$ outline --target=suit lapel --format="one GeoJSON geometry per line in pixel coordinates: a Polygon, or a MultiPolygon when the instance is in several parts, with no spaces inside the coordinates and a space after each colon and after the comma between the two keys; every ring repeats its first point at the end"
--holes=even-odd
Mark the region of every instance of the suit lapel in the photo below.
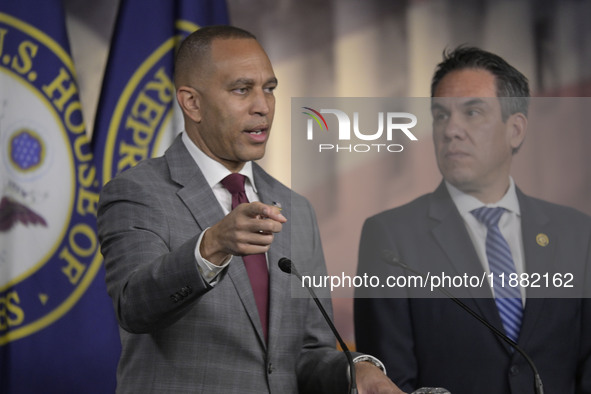
{"type": "Polygon", "coordinates": [[[170,170],[172,180],[178,183],[180,187],[177,194],[191,213],[199,226],[202,230],[213,225],[222,219],[224,215],[221,207],[199,168],[194,161],[185,147],[179,135],[165,154],[170,170]]]}
{"type": "MultiPolygon", "coordinates": [[[[532,199],[526,196],[517,188],[517,195],[520,203],[522,233],[526,271],[530,273],[537,273],[542,274],[546,272],[557,272],[556,267],[552,267],[554,259],[556,241],[558,236],[552,229],[548,216],[535,203],[532,199]],[[540,234],[545,235],[550,242],[544,247],[538,243],[537,239],[540,234]]],[[[539,288],[531,287],[526,290],[527,299],[518,343],[526,347],[529,338],[533,336],[536,325],[543,313],[544,299],[544,285],[539,288]]]]}
{"type": "MultiPolygon", "coordinates": [[[[429,215],[435,223],[431,230],[435,239],[447,256],[449,263],[457,275],[467,274],[482,277],[483,269],[462,218],[454,204],[443,182],[432,195],[429,210],[429,215]]],[[[464,292],[453,295],[464,298],[462,301],[480,312],[481,316],[497,328],[503,331],[502,323],[489,287],[488,283],[481,288],[469,287],[464,292]]],[[[500,338],[499,339],[503,346],[507,346],[500,338]]],[[[444,272],[445,267],[441,267],[444,272]]]]}
{"type": "MultiPolygon", "coordinates": [[[[432,233],[436,240],[447,256],[450,264],[458,275],[466,274],[481,277],[483,270],[476,252],[462,218],[448,193],[443,182],[433,194],[430,203],[429,214],[432,219],[435,219],[435,224],[432,228],[432,233]]],[[[484,286],[480,288],[469,287],[464,295],[471,298],[490,298],[492,294],[488,286],[484,286]]]]}
{"type": "MultiPolygon", "coordinates": [[[[171,179],[178,183],[180,187],[177,194],[191,213],[201,230],[212,226],[224,218],[224,213],[201,171],[185,147],[179,135],[165,154],[170,169],[171,179]]],[[[263,334],[262,327],[252,289],[244,263],[240,256],[234,256],[228,267],[227,274],[231,281],[256,331],[262,346],[266,347],[263,334]]],[[[257,186],[261,200],[266,202],[263,198],[272,199],[271,187],[267,186],[267,181],[262,182],[260,187],[257,179],[257,186]]],[[[271,290],[270,307],[273,311],[273,299],[278,297],[274,294],[278,292],[274,285],[273,276],[271,276],[271,290]]],[[[259,174],[263,172],[256,164],[255,179],[263,178],[259,174]]],[[[269,255],[270,268],[276,256],[270,250],[269,255]]],[[[270,275],[274,275],[273,269],[270,275]]],[[[269,333],[272,326],[270,324],[269,333]]],[[[277,241],[277,236],[274,245],[277,241]]]]}
{"type": "Polygon", "coordinates": [[[271,205],[274,202],[279,202],[282,207],[282,213],[289,221],[284,225],[280,233],[275,234],[273,242],[267,254],[270,278],[269,311],[268,347],[272,349],[276,347],[277,341],[281,339],[278,333],[282,332],[281,327],[282,315],[287,297],[290,297],[290,276],[280,270],[277,263],[281,257],[290,257],[291,233],[290,221],[291,217],[291,196],[290,192],[267,174],[257,165],[253,162],[253,170],[259,198],[263,203],[271,205]]]}
{"type": "Polygon", "coordinates": [[[266,348],[266,343],[265,341],[261,323],[249,278],[244,265],[244,262],[240,256],[234,256],[233,259],[228,268],[228,276],[232,282],[252,324],[256,331],[260,343],[263,348],[266,348]]]}

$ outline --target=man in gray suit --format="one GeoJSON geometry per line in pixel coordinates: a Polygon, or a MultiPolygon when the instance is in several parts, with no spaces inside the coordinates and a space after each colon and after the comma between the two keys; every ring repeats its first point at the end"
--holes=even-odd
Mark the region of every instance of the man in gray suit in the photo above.
{"type": "MultiPolygon", "coordinates": [[[[433,119],[433,137],[437,162],[444,179],[436,190],[401,207],[386,211],[367,219],[361,238],[358,272],[385,276],[409,275],[394,265],[393,258],[426,274],[484,278],[484,272],[487,283],[480,288],[473,284],[448,289],[486,320],[513,339],[533,358],[547,393],[576,394],[591,393],[591,304],[589,298],[589,272],[591,268],[591,219],[583,213],[523,195],[510,176],[512,158],[525,138],[529,97],[528,81],[522,74],[498,56],[475,48],[461,47],[446,55],[433,76],[431,108],[433,119]],[[534,286],[535,275],[572,275],[573,294],[565,294],[540,281],[534,286]],[[510,276],[530,274],[530,282],[509,281],[510,276]],[[389,263],[381,253],[389,250],[389,263]],[[498,280],[504,275],[504,285],[498,280]]],[[[383,361],[391,378],[405,391],[425,386],[443,386],[455,394],[534,394],[534,375],[522,356],[448,298],[433,298],[418,288],[359,292],[355,304],[355,325],[358,350],[372,353],[383,361]]]]}
{"type": "MultiPolygon", "coordinates": [[[[314,212],[308,202],[268,175],[253,161],[263,157],[274,114],[276,78],[267,55],[250,33],[230,26],[204,27],[189,36],[180,46],[175,65],[175,82],[178,101],[184,115],[185,129],[162,157],[145,161],[115,178],[105,186],[101,194],[98,215],[99,236],[105,261],[107,287],[114,304],[121,328],[122,352],[118,369],[118,393],[290,393],[303,392],[346,393],[348,385],[346,356],[335,349],[333,335],[310,298],[291,298],[290,277],[278,269],[277,261],[286,255],[302,272],[324,276],[326,270],[314,212]]],[[[377,366],[378,360],[362,356],[356,366],[360,392],[400,392],[377,366]]],[[[330,299],[325,299],[325,306],[330,312],[330,299]]]]}

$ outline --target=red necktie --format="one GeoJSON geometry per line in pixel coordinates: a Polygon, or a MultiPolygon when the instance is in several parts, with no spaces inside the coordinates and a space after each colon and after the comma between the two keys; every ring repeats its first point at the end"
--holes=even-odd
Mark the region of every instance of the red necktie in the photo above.
{"type": "MultiPolygon", "coordinates": [[[[267,339],[268,322],[268,306],[269,282],[267,265],[265,253],[242,256],[245,266],[253,291],[262,326],[265,339],[267,339]]],[[[232,194],[232,209],[234,209],[240,204],[249,202],[244,189],[245,176],[237,173],[233,173],[222,179],[221,184],[232,194]]]]}

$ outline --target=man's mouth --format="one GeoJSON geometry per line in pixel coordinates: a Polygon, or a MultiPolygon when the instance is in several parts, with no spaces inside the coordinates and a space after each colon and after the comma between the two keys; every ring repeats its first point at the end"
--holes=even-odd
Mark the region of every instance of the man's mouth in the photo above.
{"type": "Polygon", "coordinates": [[[258,126],[251,129],[248,129],[243,132],[247,133],[255,142],[262,142],[266,141],[266,140],[268,133],[269,128],[267,126],[263,125],[264,126],[258,126]]]}
{"type": "Polygon", "coordinates": [[[246,129],[245,132],[255,135],[260,135],[268,131],[268,126],[264,125],[259,125],[261,126],[256,126],[250,129],[246,129]]]}
{"type": "Polygon", "coordinates": [[[446,156],[459,156],[466,155],[466,153],[461,151],[448,151],[446,154],[446,156]]]}
{"type": "Polygon", "coordinates": [[[468,153],[461,148],[457,146],[448,146],[444,151],[444,157],[451,158],[457,158],[464,157],[468,155],[468,153]]]}

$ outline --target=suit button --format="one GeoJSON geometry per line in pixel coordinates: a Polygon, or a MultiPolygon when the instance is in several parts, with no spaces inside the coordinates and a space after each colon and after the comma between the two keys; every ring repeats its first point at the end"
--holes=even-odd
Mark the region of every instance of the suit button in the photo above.
{"type": "Polygon", "coordinates": [[[519,374],[520,371],[518,366],[514,365],[512,367],[511,365],[510,372],[511,376],[515,376],[515,375],[519,374]]]}
{"type": "Polygon", "coordinates": [[[268,374],[271,374],[273,372],[274,368],[272,363],[269,363],[268,366],[268,370],[267,368],[268,374]]]}
{"type": "Polygon", "coordinates": [[[176,302],[180,301],[185,298],[185,293],[184,295],[181,291],[177,291],[174,295],[173,297],[177,300],[174,301],[176,302]]]}

